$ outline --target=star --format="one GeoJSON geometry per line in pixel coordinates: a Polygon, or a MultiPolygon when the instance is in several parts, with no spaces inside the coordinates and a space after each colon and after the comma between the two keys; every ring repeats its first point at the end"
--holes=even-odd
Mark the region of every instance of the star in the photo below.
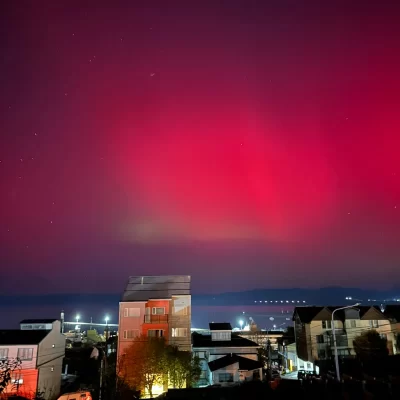
{"type": "Polygon", "coordinates": [[[20,158],[20,162],[23,162],[23,160],[24,159],[20,158]]]}
{"type": "Polygon", "coordinates": [[[37,133],[35,131],[34,136],[37,136],[37,133]]]}
{"type": "Polygon", "coordinates": [[[150,76],[153,77],[155,76],[155,73],[151,73],[150,76]]]}

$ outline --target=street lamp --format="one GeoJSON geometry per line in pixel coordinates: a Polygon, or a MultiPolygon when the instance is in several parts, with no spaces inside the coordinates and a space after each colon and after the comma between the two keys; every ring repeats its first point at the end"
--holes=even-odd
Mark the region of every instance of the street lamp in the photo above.
{"type": "Polygon", "coordinates": [[[76,316],[76,321],[78,325],[80,317],[80,316],[78,313],[76,316]]]}
{"type": "Polygon", "coordinates": [[[335,327],[334,315],[336,311],[347,309],[354,308],[360,305],[360,303],[356,303],[356,304],[338,308],[333,311],[332,314],[332,323],[331,321],[332,326],[333,340],[334,344],[335,362],[335,366],[337,379],[340,383],[340,375],[339,364],[337,346],[335,327]]]}
{"type": "Polygon", "coordinates": [[[240,328],[241,331],[243,328],[244,321],[243,320],[239,320],[240,328]]]}

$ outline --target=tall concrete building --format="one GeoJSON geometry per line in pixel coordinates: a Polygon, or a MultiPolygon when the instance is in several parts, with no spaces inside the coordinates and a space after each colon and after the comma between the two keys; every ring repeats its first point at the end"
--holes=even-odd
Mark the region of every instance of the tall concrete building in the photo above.
{"type": "Polygon", "coordinates": [[[180,350],[191,351],[191,293],[190,288],[191,276],[130,276],[128,282],[119,305],[119,324],[118,353],[119,357],[123,355],[136,337],[143,335],[150,337],[164,337],[168,344],[176,345],[180,350]]]}

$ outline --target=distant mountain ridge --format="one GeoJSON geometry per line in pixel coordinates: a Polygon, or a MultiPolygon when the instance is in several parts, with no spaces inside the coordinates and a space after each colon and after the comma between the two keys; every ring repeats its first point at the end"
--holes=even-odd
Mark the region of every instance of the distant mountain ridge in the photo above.
{"type": "MultiPolygon", "coordinates": [[[[355,288],[331,287],[316,289],[304,289],[300,288],[284,289],[258,289],[240,292],[229,292],[218,294],[192,294],[192,306],[257,305],[266,305],[281,304],[300,305],[308,304],[308,305],[345,304],[350,302],[344,298],[351,296],[354,301],[365,303],[372,302],[377,303],[384,300],[392,300],[396,298],[400,298],[400,289],[394,289],[385,291],[381,291],[355,288]]],[[[0,295],[0,307],[21,306],[29,304],[29,306],[42,306],[50,304],[54,306],[64,307],[69,307],[94,304],[106,307],[115,307],[119,302],[121,298],[121,294],[112,293],[96,294],[80,294],[72,293],[67,294],[25,295],[0,295]]]]}

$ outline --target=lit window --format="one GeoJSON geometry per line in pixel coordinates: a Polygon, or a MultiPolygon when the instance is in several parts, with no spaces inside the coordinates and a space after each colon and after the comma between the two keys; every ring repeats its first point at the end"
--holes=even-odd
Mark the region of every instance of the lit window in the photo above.
{"type": "Polygon", "coordinates": [[[172,337],[187,337],[187,328],[172,328],[172,337]]]}

